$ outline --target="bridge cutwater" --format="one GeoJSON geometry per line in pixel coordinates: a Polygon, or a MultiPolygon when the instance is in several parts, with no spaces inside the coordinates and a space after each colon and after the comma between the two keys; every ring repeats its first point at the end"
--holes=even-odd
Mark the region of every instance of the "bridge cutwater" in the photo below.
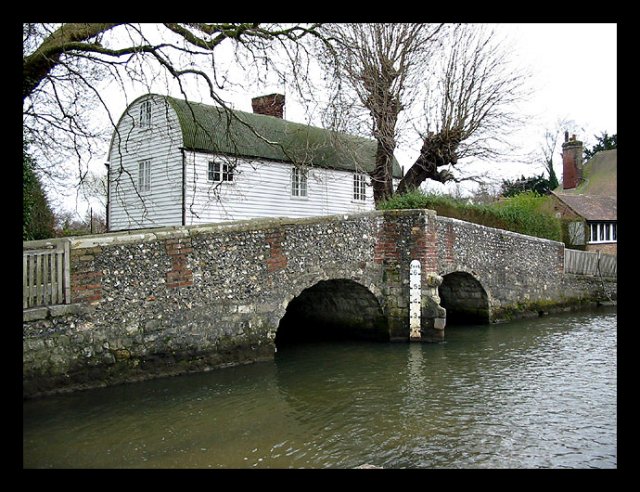
{"type": "Polygon", "coordinates": [[[299,339],[309,340],[336,337],[390,341],[441,342],[447,326],[455,322],[490,323],[616,298],[615,265],[603,274],[599,255],[597,272],[573,272],[567,266],[566,254],[593,254],[568,250],[560,243],[439,216],[431,210],[400,210],[300,219],[265,219],[199,226],[151,229],[23,243],[23,395],[28,396],[100,386],[271,359],[280,344],[299,339]]]}

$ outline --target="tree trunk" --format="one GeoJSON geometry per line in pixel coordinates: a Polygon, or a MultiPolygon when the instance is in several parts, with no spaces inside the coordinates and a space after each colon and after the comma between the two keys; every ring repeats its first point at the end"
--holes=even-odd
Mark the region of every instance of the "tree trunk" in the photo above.
{"type": "Polygon", "coordinates": [[[426,158],[421,155],[406,173],[400,182],[396,190],[396,194],[404,194],[418,188],[425,180],[434,176],[436,168],[435,164],[427,162],[426,158]]]}
{"type": "Polygon", "coordinates": [[[455,165],[457,161],[456,151],[462,139],[462,132],[458,130],[430,134],[430,135],[424,138],[422,147],[419,156],[400,182],[396,191],[397,194],[403,194],[418,188],[426,179],[430,179],[443,183],[454,179],[453,175],[446,170],[438,171],[438,167],[449,165],[455,165]]]}
{"type": "Polygon", "coordinates": [[[372,182],[374,201],[376,204],[390,198],[393,194],[393,150],[390,154],[382,143],[378,141],[376,153],[375,168],[372,174],[372,182]]]}
{"type": "Polygon", "coordinates": [[[374,136],[377,142],[375,161],[375,168],[372,174],[372,180],[374,196],[374,201],[376,204],[392,197],[394,193],[393,186],[393,163],[396,144],[395,135],[395,130],[399,108],[399,104],[396,100],[391,103],[386,101],[393,98],[387,96],[386,91],[378,95],[378,100],[375,104],[376,111],[372,111],[375,123],[374,136]]]}

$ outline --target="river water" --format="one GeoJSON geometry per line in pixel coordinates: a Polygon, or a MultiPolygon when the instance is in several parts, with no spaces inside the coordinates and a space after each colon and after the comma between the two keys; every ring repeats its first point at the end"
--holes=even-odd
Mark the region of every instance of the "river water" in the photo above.
{"type": "Polygon", "coordinates": [[[445,344],[426,344],[355,342],[311,343],[280,348],[275,361],[25,401],[23,405],[23,465],[27,468],[350,468],[366,464],[387,468],[617,468],[617,315],[614,308],[601,308],[494,325],[447,327],[445,344]]]}

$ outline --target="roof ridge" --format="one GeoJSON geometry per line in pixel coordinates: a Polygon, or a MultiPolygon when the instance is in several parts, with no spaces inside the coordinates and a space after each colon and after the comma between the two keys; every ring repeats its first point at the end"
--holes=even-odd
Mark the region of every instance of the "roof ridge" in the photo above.
{"type": "MultiPolygon", "coordinates": [[[[365,172],[370,173],[374,171],[377,141],[371,138],[261,114],[163,95],[153,94],[168,102],[177,114],[181,129],[185,148],[202,151],[258,158],[340,170],[365,172]],[[237,120],[230,116],[224,119],[227,109],[236,116],[237,120]]],[[[393,175],[396,179],[402,176],[402,169],[394,155],[393,168],[393,175]]]]}
{"type": "MultiPolygon", "coordinates": [[[[343,131],[335,130],[331,128],[326,128],[308,123],[303,123],[276,117],[274,116],[251,112],[233,108],[227,108],[234,113],[239,113],[250,116],[251,118],[255,117],[260,119],[265,118],[271,118],[265,121],[281,122],[287,125],[294,125],[306,128],[315,129],[326,132],[334,133],[358,139],[362,139],[366,141],[375,142],[374,138],[357,135],[343,131]]],[[[195,104],[220,111],[225,111],[224,107],[197,101],[192,101],[168,95],[164,96],[159,95],[168,99],[172,99],[180,103],[195,104]]]]}

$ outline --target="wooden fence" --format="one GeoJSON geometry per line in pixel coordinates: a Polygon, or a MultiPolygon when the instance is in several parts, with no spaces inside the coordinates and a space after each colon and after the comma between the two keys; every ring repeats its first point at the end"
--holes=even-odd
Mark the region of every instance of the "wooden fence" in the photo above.
{"type": "Polygon", "coordinates": [[[569,249],[565,249],[564,264],[564,269],[565,273],[581,275],[588,275],[617,278],[617,256],[613,255],[603,254],[599,252],[591,252],[569,249]]]}
{"type": "Polygon", "coordinates": [[[70,303],[70,295],[69,242],[66,238],[51,240],[23,242],[23,308],[70,303]]]}

